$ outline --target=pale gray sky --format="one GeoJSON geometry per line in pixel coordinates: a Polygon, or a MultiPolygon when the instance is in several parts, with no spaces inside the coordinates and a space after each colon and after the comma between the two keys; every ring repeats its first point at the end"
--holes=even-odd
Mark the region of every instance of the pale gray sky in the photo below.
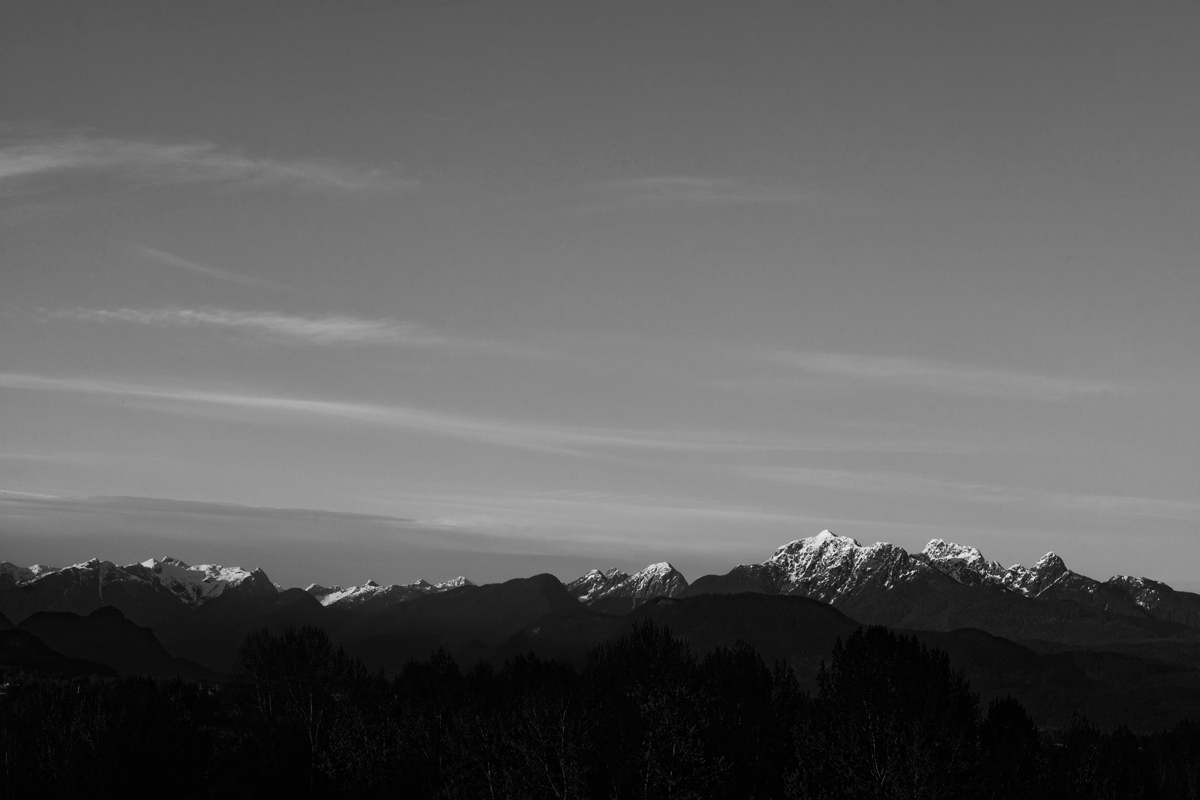
{"type": "Polygon", "coordinates": [[[1193,3],[781,3],[676,2],[116,3],[87,1],[0,5],[0,491],[0,558],[28,564],[173,555],[194,562],[251,562],[284,583],[508,578],[546,569],[568,579],[590,567],[670,560],[690,577],[767,557],[776,545],[822,530],[918,549],[933,536],[973,544],[1007,565],[1057,550],[1073,568],[1100,578],[1126,571],[1200,590],[1200,48],[1200,7],[1193,3]]]}

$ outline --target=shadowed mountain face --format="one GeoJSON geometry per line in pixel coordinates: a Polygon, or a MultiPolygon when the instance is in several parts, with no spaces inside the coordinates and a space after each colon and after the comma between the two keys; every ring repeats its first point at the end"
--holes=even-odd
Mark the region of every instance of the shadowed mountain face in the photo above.
{"type": "Polygon", "coordinates": [[[541,575],[483,586],[464,586],[448,591],[418,598],[390,609],[386,614],[374,615],[344,629],[340,636],[349,651],[362,657],[369,667],[395,670],[409,660],[427,658],[432,651],[442,648],[461,661],[468,663],[478,659],[491,657],[496,648],[519,631],[544,619],[583,613],[594,616],[569,594],[561,582],[552,575],[541,575]]]}
{"type": "MultiPolygon", "coordinates": [[[[1200,597],[1146,579],[1117,577],[1102,583],[1070,571],[1059,557],[1051,552],[1030,569],[1017,565],[1006,569],[985,560],[978,550],[935,539],[916,555],[884,542],[869,546],[826,532],[785,545],[763,564],[741,565],[724,575],[700,577],[685,591],[686,596],[750,591],[773,595],[804,596],[828,602],[864,623],[940,631],[971,627],[1016,640],[1057,643],[1064,646],[1091,647],[1165,640],[1200,641],[1200,597]]],[[[1178,648],[1162,644],[1162,654],[1178,648]]]]}
{"type": "Polygon", "coordinates": [[[913,631],[931,645],[948,651],[984,693],[1014,692],[1044,719],[1062,719],[1073,702],[1107,710],[1111,719],[1166,718],[1172,705],[1190,708],[1197,694],[1195,665],[1200,663],[1200,597],[1147,579],[1120,576],[1101,582],[1073,572],[1052,552],[1030,567],[1002,567],[972,548],[934,539],[918,554],[884,543],[867,546],[828,532],[782,546],[767,560],[689,582],[668,563],[654,564],[634,574],[593,571],[566,586],[549,574],[478,587],[463,579],[436,585],[428,583],[278,590],[262,572],[162,559],[121,567],[95,560],[64,569],[0,564],[0,610],[64,655],[97,660],[131,673],[198,675],[196,665],[228,673],[247,634],[264,628],[277,635],[287,628],[314,624],[370,667],[392,671],[441,647],[465,666],[479,659],[499,660],[526,652],[580,662],[590,648],[621,634],[642,618],[670,628],[700,651],[745,640],[769,658],[788,661],[809,684],[833,643],[863,623],[913,631]],[[105,604],[120,610],[91,613],[105,604]]]}
{"type": "Polygon", "coordinates": [[[96,559],[62,569],[40,567],[25,569],[3,562],[0,566],[0,610],[16,623],[39,611],[55,611],[86,615],[105,606],[117,607],[130,621],[150,627],[160,634],[184,620],[189,611],[217,598],[234,595],[253,596],[274,594],[277,590],[262,570],[250,571],[206,565],[191,567],[177,559],[167,558],[123,566],[96,559]]]}
{"type": "MultiPolygon", "coordinates": [[[[1105,725],[1127,724],[1146,731],[1172,725],[1182,717],[1200,715],[1200,673],[1194,664],[1171,664],[1148,657],[1099,651],[1041,652],[980,630],[967,628],[947,631],[899,630],[948,653],[953,667],[964,671],[985,700],[1011,695],[1018,698],[1041,725],[1067,726],[1076,710],[1105,725]]],[[[756,593],[740,593],[679,598],[658,598],[621,617],[578,613],[543,619],[517,633],[495,651],[493,662],[531,651],[542,658],[559,658],[582,663],[589,648],[629,633],[638,621],[648,619],[686,640],[697,655],[745,640],[769,663],[780,661],[791,665],[805,690],[815,691],[818,667],[829,659],[835,642],[848,637],[861,624],[830,605],[807,598],[756,593]]]]}
{"type": "Polygon", "coordinates": [[[24,630],[9,629],[0,631],[0,671],[22,671],[69,677],[99,676],[104,677],[114,677],[117,673],[109,666],[64,655],[53,650],[32,633],[24,630]]]}
{"type": "Polygon", "coordinates": [[[752,645],[768,660],[785,660],[795,666],[799,674],[814,677],[820,659],[827,657],[838,637],[845,637],[860,624],[827,604],[806,598],[771,596],[754,593],[682,598],[656,598],[621,617],[580,612],[545,619],[519,632],[496,650],[496,660],[531,651],[542,657],[580,661],[591,647],[629,632],[639,621],[648,620],[685,638],[698,654],[718,646],[729,646],[740,640],[752,645]]]}
{"type": "MultiPolygon", "coordinates": [[[[1028,568],[1018,565],[1006,568],[985,559],[977,549],[936,539],[915,555],[887,543],[864,546],[854,540],[827,532],[784,545],[762,564],[739,565],[724,575],[705,575],[691,584],[668,563],[653,564],[634,574],[594,570],[567,585],[566,592],[597,613],[626,614],[654,598],[747,592],[806,597],[830,603],[863,622],[936,631],[971,626],[1010,638],[1070,646],[1122,645],[1146,640],[1200,643],[1200,597],[1147,579],[1119,575],[1103,583],[1073,572],[1052,552],[1028,568]]],[[[0,561],[0,611],[16,623],[37,611],[62,611],[85,615],[105,605],[116,607],[131,621],[152,628],[161,639],[177,642],[194,638],[207,619],[229,614],[231,624],[241,629],[238,612],[199,613],[212,605],[226,610],[257,597],[246,620],[265,613],[268,625],[279,592],[263,572],[209,565],[191,566],[166,557],[121,567],[98,559],[63,569],[40,566],[25,568],[0,561]]],[[[353,588],[310,586],[306,592],[330,611],[405,617],[408,604],[432,596],[479,588],[461,578],[442,584],[379,585],[371,581],[353,588]]],[[[314,608],[300,614],[296,598],[281,602],[301,617],[320,617],[314,608]]],[[[1188,650],[1172,644],[1167,649],[1188,650]]]]}
{"type": "Polygon", "coordinates": [[[23,620],[17,628],[34,635],[52,649],[71,657],[105,664],[126,675],[147,675],[155,677],[180,677],[193,680],[206,680],[215,677],[210,671],[196,663],[171,656],[149,628],[139,626],[129,620],[116,608],[105,607],[92,612],[87,617],[65,612],[38,612],[23,620]]]}
{"type": "Polygon", "coordinates": [[[312,625],[322,628],[351,654],[360,657],[372,668],[398,669],[409,660],[427,658],[431,652],[441,647],[465,663],[491,656],[497,645],[536,620],[566,611],[584,610],[555,577],[542,575],[484,586],[465,585],[377,608],[347,610],[336,605],[324,606],[309,592],[293,588],[270,596],[220,598],[194,610],[184,622],[170,630],[162,639],[168,650],[222,672],[232,669],[240,646],[248,633],[263,629],[279,635],[285,628],[312,625]]]}
{"type": "Polygon", "coordinates": [[[289,589],[281,592],[246,596],[232,594],[218,598],[195,609],[181,622],[161,637],[162,643],[171,653],[197,662],[212,670],[226,672],[232,670],[238,649],[249,633],[265,629],[278,636],[285,628],[312,625],[324,628],[332,634],[344,624],[344,615],[323,607],[314,597],[300,589],[289,589]]]}

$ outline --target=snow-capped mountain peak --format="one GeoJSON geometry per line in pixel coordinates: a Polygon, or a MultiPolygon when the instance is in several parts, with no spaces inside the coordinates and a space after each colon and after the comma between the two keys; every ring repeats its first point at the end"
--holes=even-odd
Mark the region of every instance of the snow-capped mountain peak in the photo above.
{"type": "Polygon", "coordinates": [[[649,565],[631,576],[615,567],[603,572],[594,569],[567,585],[567,590],[585,604],[591,604],[601,600],[629,600],[634,606],[658,596],[675,597],[687,589],[688,583],[684,576],[667,561],[649,565]]]}
{"type": "Polygon", "coordinates": [[[1036,597],[1066,576],[1074,574],[1069,571],[1061,557],[1051,551],[1037,561],[1031,569],[1018,564],[1007,569],[1002,579],[1005,586],[1023,595],[1036,597]]]}
{"type": "Polygon", "coordinates": [[[882,541],[865,547],[853,538],[838,536],[826,530],[815,536],[794,541],[779,548],[763,566],[775,569],[781,593],[802,595],[829,602],[856,592],[869,585],[887,589],[927,566],[899,547],[882,541]]]}
{"type": "Polygon", "coordinates": [[[227,567],[209,564],[191,566],[177,558],[168,556],[161,559],[150,558],[138,564],[151,573],[155,581],[189,605],[197,605],[224,594],[229,589],[254,580],[261,570],[249,571],[239,567],[227,567]]]}
{"type": "Polygon", "coordinates": [[[629,577],[621,583],[622,593],[633,598],[635,602],[647,600],[659,596],[674,597],[688,587],[688,583],[682,574],[667,562],[659,562],[650,565],[629,577]]]}
{"type": "Polygon", "coordinates": [[[921,554],[932,566],[962,584],[971,585],[1004,585],[1005,570],[999,563],[986,560],[978,548],[958,544],[939,539],[933,539],[926,545],[921,554]]]}

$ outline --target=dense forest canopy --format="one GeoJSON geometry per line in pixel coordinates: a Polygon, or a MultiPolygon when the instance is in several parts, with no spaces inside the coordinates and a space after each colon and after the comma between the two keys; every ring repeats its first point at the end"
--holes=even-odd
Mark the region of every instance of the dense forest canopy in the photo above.
{"type": "Polygon", "coordinates": [[[768,664],[747,644],[717,648],[700,657],[666,628],[647,623],[590,651],[582,667],[532,656],[514,657],[498,668],[481,662],[465,671],[443,651],[409,664],[393,679],[370,673],[313,626],[248,636],[240,651],[235,679],[223,686],[132,678],[99,680],[22,678],[8,683],[0,703],[1,796],[107,797],[127,794],[131,785],[153,780],[178,797],[342,796],[365,791],[400,797],[481,798],[1172,798],[1200,797],[1200,727],[1187,722],[1154,735],[1137,736],[1122,728],[1103,732],[1080,717],[1062,731],[1039,731],[1017,700],[999,698],[982,709],[964,674],[951,668],[946,654],[881,627],[860,629],[839,643],[819,674],[816,694],[802,692],[791,668],[768,664]]]}

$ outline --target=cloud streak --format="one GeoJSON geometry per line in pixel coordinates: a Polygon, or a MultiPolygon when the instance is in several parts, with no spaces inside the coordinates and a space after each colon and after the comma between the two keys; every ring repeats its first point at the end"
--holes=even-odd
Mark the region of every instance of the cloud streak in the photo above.
{"type": "Polygon", "coordinates": [[[430,349],[445,351],[526,358],[536,358],[547,355],[541,351],[498,341],[475,339],[441,334],[419,323],[386,317],[373,319],[342,315],[311,317],[268,311],[240,311],[211,307],[193,309],[177,307],[158,309],[80,309],[56,313],[55,316],[90,322],[114,322],[166,328],[204,329],[243,335],[274,342],[295,345],[332,346],[367,345],[430,349]]]}
{"type": "Polygon", "coordinates": [[[0,145],[0,183],[60,174],[88,172],[110,173],[130,182],[144,184],[215,184],[243,188],[269,188],[342,193],[370,193],[402,191],[415,187],[417,182],[378,168],[367,168],[331,161],[305,160],[280,160],[225,150],[210,142],[163,143],[75,135],[46,138],[0,145]]]}
{"type": "Polygon", "coordinates": [[[400,346],[487,349],[490,345],[486,342],[473,342],[440,335],[417,323],[399,321],[392,318],[366,319],[342,315],[307,317],[264,311],[238,311],[209,307],[194,309],[172,307],[161,309],[81,309],[63,314],[82,321],[121,322],[160,327],[204,328],[240,332],[278,341],[318,345],[361,344],[396,345],[400,346]]]}
{"type": "Polygon", "coordinates": [[[793,368],[808,374],[880,386],[913,388],[953,394],[1047,401],[1061,401],[1075,398],[1128,393],[1131,387],[1108,382],[1062,378],[1015,371],[989,369],[954,363],[923,359],[867,356],[844,354],[774,350],[753,354],[755,360],[793,368]]]}
{"type": "Polygon", "coordinates": [[[787,449],[778,444],[754,442],[735,435],[661,431],[604,429],[506,421],[400,406],[200,390],[71,377],[53,377],[16,373],[0,373],[0,388],[67,393],[98,397],[138,399],[164,411],[195,414],[206,408],[239,411],[255,418],[280,422],[283,418],[331,423],[352,423],[535,451],[591,457],[616,450],[683,452],[720,452],[787,449]]]}
{"type": "MultiPolygon", "coordinates": [[[[468,530],[495,537],[532,536],[547,542],[566,537],[575,545],[635,547],[678,547],[678,534],[687,533],[687,551],[725,551],[743,546],[744,539],[732,544],[727,533],[731,525],[746,531],[748,526],[791,532],[800,527],[818,530],[831,524],[829,519],[746,505],[676,496],[590,491],[516,491],[459,492],[402,494],[379,499],[408,508],[423,508],[422,523],[452,530],[468,530]]],[[[775,544],[768,539],[764,547],[769,548],[775,544]]]]}
{"type": "Polygon", "coordinates": [[[302,293],[293,287],[267,280],[241,274],[198,263],[171,253],[142,245],[132,245],[135,251],[147,258],[161,264],[219,280],[250,286],[302,293]]]}
{"type": "Polygon", "coordinates": [[[952,481],[905,473],[888,473],[782,467],[748,467],[739,471],[748,477],[816,488],[862,492],[925,496],[979,503],[1033,506],[1054,510],[1200,522],[1200,503],[1134,496],[1063,493],[995,485],[952,481]]]}

